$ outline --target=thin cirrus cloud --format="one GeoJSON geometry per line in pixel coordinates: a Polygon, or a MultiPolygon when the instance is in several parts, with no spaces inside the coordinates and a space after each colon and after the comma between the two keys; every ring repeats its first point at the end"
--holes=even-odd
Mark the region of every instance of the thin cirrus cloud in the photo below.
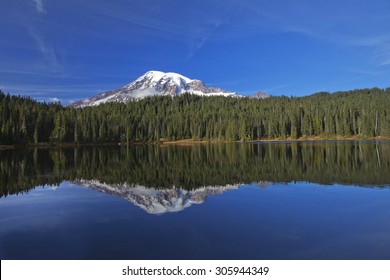
{"type": "Polygon", "coordinates": [[[28,26],[28,30],[30,35],[33,39],[35,43],[38,50],[39,50],[43,57],[45,65],[49,67],[50,69],[54,70],[58,70],[60,67],[56,53],[52,44],[45,40],[43,35],[39,33],[39,31],[35,28],[31,26],[28,26]]]}
{"type": "Polygon", "coordinates": [[[259,5],[254,1],[245,1],[242,3],[247,14],[247,19],[243,19],[243,24],[246,24],[248,32],[256,32],[259,30],[264,30],[270,32],[278,32],[295,33],[300,34],[306,37],[344,47],[359,48],[367,48],[371,61],[378,66],[382,66],[390,64],[390,48],[388,47],[390,43],[390,16],[388,12],[390,5],[384,1],[366,1],[362,0],[352,1],[347,0],[343,2],[337,1],[316,2],[307,0],[286,2],[286,1],[275,0],[268,5],[259,5]],[[284,10],[276,7],[280,7],[284,6],[284,10]]]}
{"type": "MultiPolygon", "coordinates": [[[[84,93],[92,91],[97,92],[99,88],[106,88],[99,84],[83,84],[74,86],[74,85],[61,84],[49,85],[25,84],[14,84],[8,83],[3,85],[3,86],[12,90],[17,93],[32,92],[30,93],[34,95],[39,94],[44,95],[54,93],[73,92],[84,93]]],[[[109,88],[115,86],[110,83],[109,88]]]]}
{"type": "Polygon", "coordinates": [[[30,0],[28,1],[10,1],[2,6],[0,13],[0,25],[4,27],[0,32],[0,37],[5,38],[0,44],[0,71],[17,74],[17,72],[23,74],[32,71],[35,76],[39,73],[44,75],[56,72],[60,72],[62,69],[55,46],[57,44],[56,39],[52,35],[55,30],[51,25],[55,23],[55,19],[47,11],[44,0],[30,0]]]}
{"type": "MultiPolygon", "coordinates": [[[[145,5],[138,5],[129,9],[127,4],[120,2],[120,4],[114,4],[96,0],[92,8],[90,6],[89,15],[90,19],[97,24],[105,27],[115,24],[119,26],[128,26],[130,31],[126,31],[127,36],[120,39],[130,42],[140,42],[158,39],[161,40],[175,42],[182,46],[186,46],[188,51],[188,57],[192,57],[198,50],[204,47],[208,40],[217,38],[219,36],[217,31],[222,25],[227,24],[229,20],[234,14],[235,10],[230,8],[236,4],[239,5],[239,1],[233,0],[225,1],[223,6],[217,1],[204,1],[185,3],[181,1],[169,1],[165,2],[155,1],[146,1],[145,5]]],[[[107,36],[103,32],[101,36],[107,36]]],[[[82,6],[79,8],[83,9],[86,7],[82,6]]]]}
{"type": "Polygon", "coordinates": [[[38,13],[42,14],[46,14],[46,11],[43,4],[43,0],[33,0],[33,4],[34,4],[36,9],[38,13]]]}
{"type": "Polygon", "coordinates": [[[390,38],[387,40],[382,42],[381,46],[376,50],[375,55],[376,59],[380,62],[381,66],[385,66],[390,65],[390,38]]]}

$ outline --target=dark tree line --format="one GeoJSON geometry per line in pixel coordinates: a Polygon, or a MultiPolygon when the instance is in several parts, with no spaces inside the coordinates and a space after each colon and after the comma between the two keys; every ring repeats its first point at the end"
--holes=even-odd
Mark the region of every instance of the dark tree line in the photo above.
{"type": "Polygon", "coordinates": [[[323,138],[342,137],[390,137],[390,89],[371,88],[330,94],[325,92],[303,97],[273,97],[263,100],[247,98],[204,97],[189,94],[173,97],[152,97],[126,103],[110,103],[79,109],[64,107],[59,104],[50,104],[40,103],[29,98],[12,96],[0,92],[0,144],[77,143],[75,144],[151,142],[180,139],[241,141],[263,139],[293,139],[305,137],[319,137],[323,138]]]}

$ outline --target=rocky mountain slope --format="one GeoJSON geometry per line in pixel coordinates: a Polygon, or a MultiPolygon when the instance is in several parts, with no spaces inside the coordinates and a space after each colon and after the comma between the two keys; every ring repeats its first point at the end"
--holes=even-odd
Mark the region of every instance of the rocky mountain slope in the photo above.
{"type": "Polygon", "coordinates": [[[239,96],[234,92],[229,92],[219,88],[213,87],[207,87],[201,80],[194,80],[176,73],[166,73],[159,71],[149,71],[134,81],[118,89],[102,93],[87,99],[81,100],[69,105],[72,107],[80,107],[93,106],[108,102],[125,102],[131,100],[141,99],[148,96],[161,95],[175,96],[186,92],[203,96],[239,96]]]}

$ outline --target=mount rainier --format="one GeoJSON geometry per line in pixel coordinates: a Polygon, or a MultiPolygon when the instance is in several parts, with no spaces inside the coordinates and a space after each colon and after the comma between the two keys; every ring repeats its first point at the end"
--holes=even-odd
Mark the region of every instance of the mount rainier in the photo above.
{"type": "Polygon", "coordinates": [[[189,78],[176,73],[166,73],[159,71],[149,71],[134,81],[116,90],[104,92],[93,97],[70,104],[71,107],[80,107],[93,106],[109,102],[123,102],[140,99],[150,96],[158,95],[173,96],[185,93],[189,93],[204,96],[240,96],[235,92],[229,92],[219,88],[213,87],[207,87],[202,81],[189,78]]]}
{"type": "Polygon", "coordinates": [[[229,190],[233,190],[237,189],[241,186],[238,184],[222,186],[205,186],[190,190],[175,187],[164,189],[149,188],[134,184],[128,184],[124,183],[120,184],[109,184],[103,183],[97,180],[91,180],[77,179],[79,180],[72,181],[72,183],[99,191],[105,193],[115,195],[123,198],[151,214],[160,214],[172,212],[179,212],[193,205],[205,203],[206,198],[210,195],[216,195],[221,194],[229,190]]]}

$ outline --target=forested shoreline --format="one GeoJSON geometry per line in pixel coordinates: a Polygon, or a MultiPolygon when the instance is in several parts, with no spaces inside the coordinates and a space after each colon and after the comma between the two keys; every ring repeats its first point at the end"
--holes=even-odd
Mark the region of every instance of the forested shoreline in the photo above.
{"type": "Polygon", "coordinates": [[[280,139],[325,138],[357,138],[390,137],[390,88],[385,89],[373,88],[331,93],[324,92],[302,97],[272,97],[265,99],[220,97],[221,96],[204,97],[188,94],[173,97],[165,96],[151,97],[126,103],[108,103],[93,107],[77,108],[65,107],[59,104],[48,104],[39,102],[27,97],[14,96],[0,92],[0,145],[8,145],[51,144],[55,145],[74,144],[134,143],[172,141],[187,139],[198,141],[246,141],[280,139]]]}

